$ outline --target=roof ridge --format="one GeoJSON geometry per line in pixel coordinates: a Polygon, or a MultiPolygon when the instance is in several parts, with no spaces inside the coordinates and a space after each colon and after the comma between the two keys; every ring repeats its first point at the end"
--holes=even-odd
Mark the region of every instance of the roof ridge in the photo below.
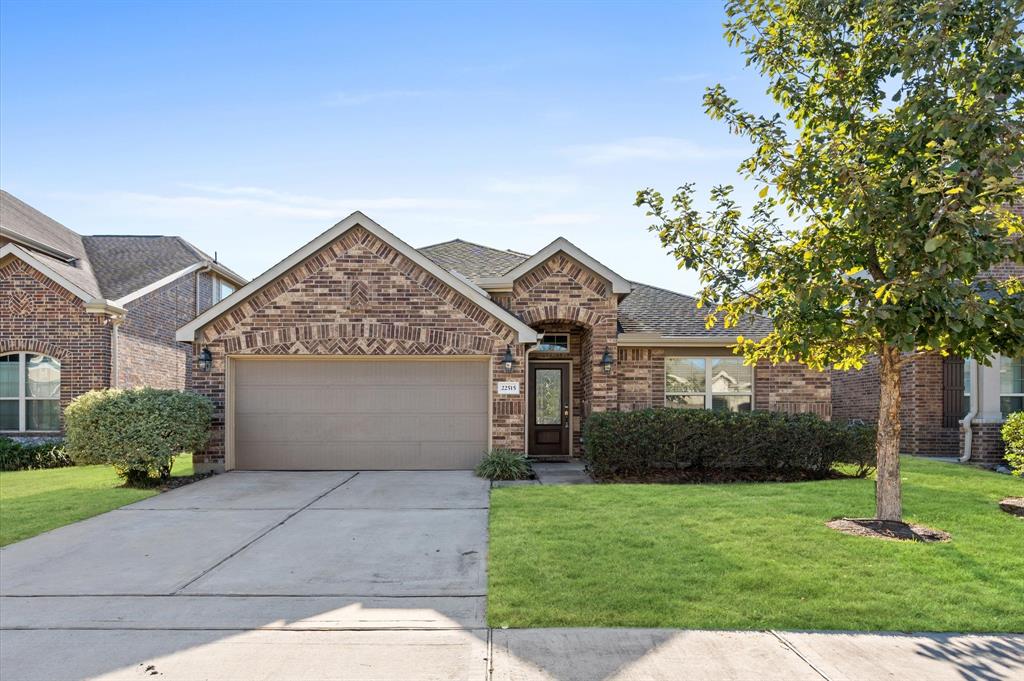
{"type": "Polygon", "coordinates": [[[511,249],[505,249],[497,248],[459,238],[458,238],[421,247],[416,250],[420,250],[456,243],[461,243],[479,247],[485,249],[502,253],[509,253],[526,257],[530,257],[530,255],[518,252],[511,249]]]}

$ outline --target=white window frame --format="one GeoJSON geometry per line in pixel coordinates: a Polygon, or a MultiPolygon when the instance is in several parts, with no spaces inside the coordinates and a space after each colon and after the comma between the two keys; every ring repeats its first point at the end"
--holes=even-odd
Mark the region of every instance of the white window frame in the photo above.
{"type": "Polygon", "coordinates": [[[962,406],[963,414],[961,420],[971,411],[972,392],[975,386],[970,385],[971,368],[971,364],[974,360],[970,358],[965,358],[963,364],[963,377],[964,391],[963,396],[964,402],[962,406]]]}
{"type": "Polygon", "coordinates": [[[61,381],[63,381],[63,366],[60,360],[42,353],[22,351],[1,353],[0,356],[18,356],[18,397],[0,397],[0,401],[9,402],[16,402],[18,406],[18,430],[0,430],[0,432],[39,433],[56,432],[51,430],[26,430],[27,416],[27,401],[55,401],[60,402],[60,383],[58,383],[58,398],[50,398],[30,397],[26,395],[26,374],[27,356],[41,356],[52,360],[57,363],[61,371],[61,381]]]}
{"type": "Polygon", "coordinates": [[[537,352],[545,353],[566,354],[571,351],[571,334],[567,333],[543,333],[538,342],[538,348],[545,344],[545,338],[565,338],[565,350],[546,350],[538,349],[537,352]]]}
{"type": "MultiPolygon", "coordinates": [[[[663,382],[664,388],[665,406],[669,407],[668,396],[704,396],[704,410],[713,410],[713,398],[717,396],[721,397],[726,396],[745,397],[750,396],[750,410],[754,410],[755,367],[750,365],[751,373],[750,390],[741,392],[715,393],[712,388],[712,368],[714,360],[731,359],[740,359],[733,357],[686,355],[670,355],[665,357],[663,382]],[[667,389],[668,383],[669,361],[673,359],[696,360],[703,360],[705,364],[705,390],[701,392],[671,392],[667,389]]],[[[670,407],[674,409],[683,407],[670,407]]]]}
{"type": "MultiPolygon", "coordinates": [[[[1024,392],[1018,392],[1002,393],[1002,383],[1001,376],[1004,362],[1024,361],[1022,358],[1018,358],[1006,356],[1000,356],[1000,410],[1001,412],[1003,398],[1008,397],[1017,397],[1024,398],[1024,392]]],[[[1008,413],[1003,413],[1004,418],[1010,415],[1008,413]]]]}
{"type": "Polygon", "coordinates": [[[230,295],[239,289],[239,288],[229,281],[217,275],[212,275],[212,303],[216,304],[228,296],[221,296],[221,285],[225,284],[233,290],[227,295],[230,295]]]}

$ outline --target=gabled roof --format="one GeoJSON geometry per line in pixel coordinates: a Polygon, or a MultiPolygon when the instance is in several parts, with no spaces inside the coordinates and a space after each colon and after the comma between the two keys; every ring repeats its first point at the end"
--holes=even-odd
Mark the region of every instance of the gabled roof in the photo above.
{"type": "Polygon", "coordinates": [[[208,267],[237,285],[245,284],[244,278],[216,262],[206,254],[180,237],[123,235],[119,236],[82,236],[5,191],[0,190],[0,236],[16,245],[18,249],[5,249],[5,253],[24,260],[77,295],[97,304],[113,301],[119,305],[155,288],[155,284],[165,285],[186,272],[208,267]]]}
{"type": "Polygon", "coordinates": [[[635,288],[632,293],[619,303],[619,325],[622,333],[633,334],[649,334],[665,337],[685,338],[702,337],[734,340],[737,335],[756,337],[769,333],[773,327],[769,318],[753,315],[741,321],[738,325],[727,329],[720,323],[708,330],[705,326],[707,310],[697,308],[697,299],[690,296],[643,284],[634,283],[635,288]]]}
{"type": "Polygon", "coordinates": [[[500,250],[458,239],[420,248],[419,251],[449,271],[456,271],[472,280],[487,277],[497,277],[507,272],[531,256],[509,250],[500,250]]]}
{"type": "Polygon", "coordinates": [[[357,226],[362,227],[447,285],[517,332],[520,342],[536,342],[537,332],[518,318],[494,302],[476,286],[434,262],[361,212],[357,211],[324,232],[256,278],[212,307],[188,324],[178,329],[176,336],[178,341],[193,342],[198,331],[349,230],[357,226]]]}
{"type": "Polygon", "coordinates": [[[771,331],[772,323],[767,317],[752,316],[727,329],[719,324],[709,330],[705,328],[706,311],[697,308],[696,299],[687,295],[635,282],[627,282],[603,265],[595,261],[565,239],[557,239],[533,256],[488,247],[456,239],[420,249],[433,260],[450,271],[466,275],[479,285],[489,288],[506,285],[561,249],[619,286],[618,291],[631,291],[619,301],[619,330],[629,342],[648,343],[668,341],[689,344],[733,342],[736,336],[759,337],[771,331]],[[497,275],[492,273],[507,267],[497,275]]]}
{"type": "Polygon", "coordinates": [[[524,260],[499,277],[492,281],[485,280],[480,282],[486,289],[487,284],[498,285],[510,285],[517,279],[543,263],[556,254],[562,252],[568,255],[611,283],[613,294],[628,294],[632,289],[630,282],[614,272],[609,268],[584,252],[566,239],[559,237],[535,254],[524,260]]]}
{"type": "MultiPolygon", "coordinates": [[[[172,236],[101,235],[81,237],[95,276],[105,296],[112,299],[119,299],[193,265],[204,263],[213,263],[213,259],[180,237],[172,236]]],[[[232,272],[228,278],[239,284],[245,284],[245,278],[232,272]]]]}

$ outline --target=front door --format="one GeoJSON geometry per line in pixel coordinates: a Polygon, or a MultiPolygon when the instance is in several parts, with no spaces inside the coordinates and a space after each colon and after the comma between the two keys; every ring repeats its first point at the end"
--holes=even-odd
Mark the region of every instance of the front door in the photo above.
{"type": "Polygon", "coordinates": [[[569,373],[571,365],[567,362],[530,362],[529,425],[529,455],[569,455],[571,450],[570,405],[569,373]]]}

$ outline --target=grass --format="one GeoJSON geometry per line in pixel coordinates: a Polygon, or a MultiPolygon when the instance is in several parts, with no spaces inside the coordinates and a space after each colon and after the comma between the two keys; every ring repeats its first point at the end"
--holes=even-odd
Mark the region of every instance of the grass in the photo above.
{"type": "Polygon", "coordinates": [[[905,631],[1024,631],[1024,521],[999,510],[997,503],[1002,497],[1024,495],[1024,481],[970,467],[912,458],[902,459],[905,520],[949,531],[953,541],[942,544],[895,542],[843,535],[823,525],[836,516],[863,517],[873,515],[873,481],[857,479],[768,484],[535,486],[494,489],[491,498],[488,620],[495,627],[555,627],[608,626],[732,629],[855,629],[905,631]]]}
{"type": "MultiPolygon", "coordinates": [[[[0,546],[25,539],[55,528],[90,517],[157,494],[160,490],[125,488],[110,466],[94,465],[40,470],[0,472],[0,546]]],[[[172,472],[174,476],[192,475],[191,456],[183,456],[176,459],[172,472]]]]}

